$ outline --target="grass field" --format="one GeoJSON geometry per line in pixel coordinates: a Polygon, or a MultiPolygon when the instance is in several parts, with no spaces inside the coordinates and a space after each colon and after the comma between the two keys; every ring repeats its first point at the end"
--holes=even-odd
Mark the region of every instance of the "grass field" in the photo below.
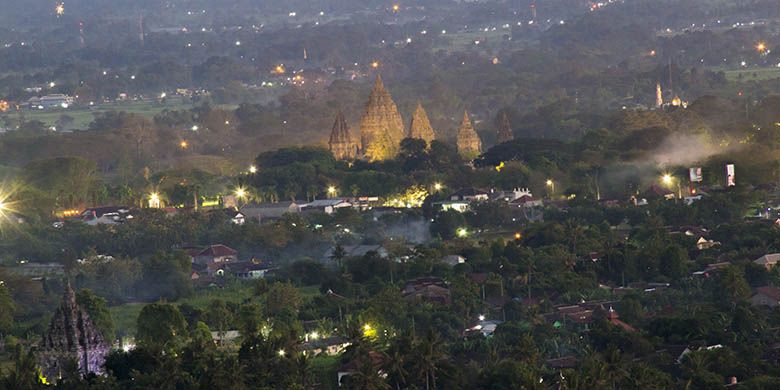
{"type": "Polygon", "coordinates": [[[776,67],[770,68],[749,69],[727,70],[724,72],[728,81],[734,82],[747,81],[762,81],[780,78],[780,68],[776,67]]]}
{"type": "Polygon", "coordinates": [[[86,130],[96,114],[111,111],[124,111],[130,113],[138,114],[148,118],[152,118],[165,109],[174,110],[182,110],[192,108],[192,104],[183,102],[180,100],[170,100],[163,104],[153,101],[134,101],[118,102],[90,107],[80,107],[68,109],[36,110],[24,110],[16,112],[9,112],[7,115],[12,119],[16,120],[23,116],[27,120],[37,120],[47,124],[47,126],[54,126],[61,116],[67,115],[73,118],[73,123],[65,130],[86,130]]]}

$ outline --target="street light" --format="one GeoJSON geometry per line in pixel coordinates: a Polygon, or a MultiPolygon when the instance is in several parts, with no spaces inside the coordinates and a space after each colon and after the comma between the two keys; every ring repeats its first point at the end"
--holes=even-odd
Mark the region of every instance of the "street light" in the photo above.
{"type": "Polygon", "coordinates": [[[678,193],[678,198],[682,199],[682,192],[679,180],[676,179],[673,175],[669,173],[666,173],[662,175],[661,180],[664,185],[668,187],[672,187],[676,182],[678,193]]]}
{"type": "Polygon", "coordinates": [[[335,197],[337,193],[337,190],[335,186],[329,186],[327,189],[328,194],[335,197]]]}
{"type": "Polygon", "coordinates": [[[435,191],[441,191],[443,188],[443,184],[436,182],[438,183],[434,183],[434,187],[433,185],[435,191]]]}
{"type": "Polygon", "coordinates": [[[247,192],[244,188],[240,187],[234,191],[234,196],[235,194],[236,198],[243,200],[247,196],[247,192]]]}
{"type": "Polygon", "coordinates": [[[257,169],[258,170],[256,166],[254,165],[252,165],[249,167],[249,171],[252,175],[253,174],[257,173],[257,169]]]}
{"type": "Polygon", "coordinates": [[[468,236],[468,230],[465,228],[458,228],[456,231],[456,235],[460,238],[464,238],[468,236]]]}
{"type": "Polygon", "coordinates": [[[552,179],[548,179],[546,182],[546,184],[550,189],[550,197],[552,198],[555,192],[555,183],[552,179]]]}

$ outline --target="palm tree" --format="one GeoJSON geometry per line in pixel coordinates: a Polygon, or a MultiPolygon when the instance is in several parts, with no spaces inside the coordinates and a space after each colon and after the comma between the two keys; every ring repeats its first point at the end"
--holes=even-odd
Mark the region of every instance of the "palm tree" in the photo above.
{"type": "Polygon", "coordinates": [[[429,330],[425,338],[420,341],[415,349],[415,363],[418,377],[424,375],[426,390],[437,388],[436,383],[436,374],[439,364],[446,358],[443,349],[443,344],[438,335],[431,330],[429,330]]]}
{"type": "Polygon", "coordinates": [[[567,235],[569,239],[570,249],[571,253],[576,256],[577,244],[578,239],[584,234],[585,228],[577,221],[573,219],[566,220],[564,227],[567,235]]]}

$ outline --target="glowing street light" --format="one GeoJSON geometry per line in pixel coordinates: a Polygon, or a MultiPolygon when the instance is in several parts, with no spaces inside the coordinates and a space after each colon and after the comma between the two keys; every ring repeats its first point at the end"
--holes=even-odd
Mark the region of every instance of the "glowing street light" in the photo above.
{"type": "Polygon", "coordinates": [[[235,197],[241,200],[244,200],[247,196],[248,195],[246,189],[245,189],[242,187],[238,187],[234,192],[235,197]]]}
{"type": "Polygon", "coordinates": [[[249,172],[252,174],[258,173],[257,172],[258,170],[256,166],[255,165],[251,165],[249,168],[249,172]]]}
{"type": "Polygon", "coordinates": [[[478,317],[479,321],[484,321],[486,317],[483,315],[479,315],[478,317]]]}
{"type": "Polygon", "coordinates": [[[551,198],[553,194],[554,196],[555,190],[555,182],[551,179],[547,179],[545,185],[550,188],[550,192],[551,198]]]}
{"type": "Polygon", "coordinates": [[[328,194],[331,196],[336,196],[337,192],[337,188],[334,186],[329,186],[327,189],[328,194]]]}
{"type": "Polygon", "coordinates": [[[400,5],[398,4],[393,4],[392,9],[394,13],[397,13],[400,9],[400,5]]]}
{"type": "Polygon", "coordinates": [[[438,192],[439,191],[441,191],[444,187],[442,183],[437,183],[439,182],[435,183],[434,184],[434,190],[438,192]]]}
{"type": "Polygon", "coordinates": [[[457,237],[462,238],[466,238],[468,235],[468,230],[465,228],[458,228],[456,231],[456,233],[457,237]]]}
{"type": "Polygon", "coordinates": [[[182,140],[179,145],[182,150],[185,150],[189,148],[189,145],[188,141],[184,140],[182,140]]]}
{"type": "Polygon", "coordinates": [[[148,201],[148,207],[151,208],[160,208],[161,206],[161,201],[160,194],[156,192],[153,192],[149,194],[148,201]]]}
{"type": "Polygon", "coordinates": [[[681,200],[682,196],[682,191],[679,180],[676,180],[676,179],[672,174],[668,173],[664,173],[661,177],[661,181],[664,185],[668,187],[672,187],[676,183],[678,195],[677,195],[681,200]]]}
{"type": "Polygon", "coordinates": [[[761,41],[756,44],[756,49],[759,53],[763,54],[767,52],[767,46],[765,42],[761,41]]]}
{"type": "Polygon", "coordinates": [[[371,63],[371,67],[375,69],[379,68],[380,65],[379,61],[374,61],[371,63]]]}
{"type": "Polygon", "coordinates": [[[278,356],[283,357],[287,354],[286,353],[284,349],[281,349],[277,352],[278,356]]]}

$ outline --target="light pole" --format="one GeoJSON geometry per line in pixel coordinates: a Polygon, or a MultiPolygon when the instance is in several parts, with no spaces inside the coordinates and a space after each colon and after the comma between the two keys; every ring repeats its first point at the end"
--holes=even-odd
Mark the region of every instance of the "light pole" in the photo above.
{"type": "Polygon", "coordinates": [[[555,183],[552,179],[548,179],[546,182],[547,187],[551,188],[550,189],[550,198],[552,199],[554,195],[555,191],[555,183]]]}

